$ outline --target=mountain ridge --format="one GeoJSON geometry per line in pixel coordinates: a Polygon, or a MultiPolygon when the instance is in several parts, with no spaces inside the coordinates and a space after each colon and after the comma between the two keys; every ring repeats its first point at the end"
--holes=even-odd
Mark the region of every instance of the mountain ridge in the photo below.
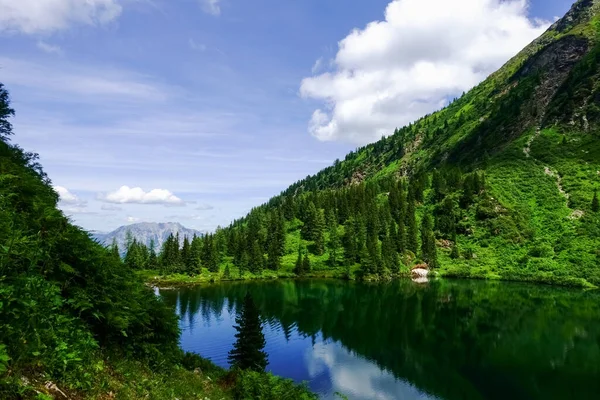
{"type": "Polygon", "coordinates": [[[156,252],[160,251],[164,243],[172,233],[175,237],[178,233],[181,245],[185,238],[192,239],[194,235],[201,236],[205,233],[197,230],[187,228],[181,224],[176,222],[157,223],[155,222],[141,222],[122,226],[108,233],[93,233],[92,236],[95,240],[106,246],[111,246],[115,239],[119,249],[122,254],[127,250],[127,233],[131,232],[131,239],[135,239],[149,248],[153,241],[156,252]]]}

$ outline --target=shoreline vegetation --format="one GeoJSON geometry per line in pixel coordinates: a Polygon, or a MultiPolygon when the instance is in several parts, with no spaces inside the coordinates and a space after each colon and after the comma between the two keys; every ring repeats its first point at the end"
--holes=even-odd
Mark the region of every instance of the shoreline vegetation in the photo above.
{"type": "MultiPolygon", "coordinates": [[[[140,270],[135,273],[149,286],[164,290],[226,282],[239,282],[262,281],[286,279],[328,279],[352,281],[359,280],[354,277],[349,277],[346,270],[341,268],[336,270],[315,271],[301,276],[297,275],[290,271],[266,271],[258,275],[246,273],[241,277],[237,276],[224,277],[222,273],[212,273],[208,271],[201,274],[192,276],[184,274],[171,274],[163,275],[157,270],[140,270]]],[[[532,279],[516,279],[502,278],[495,276],[464,276],[450,272],[445,272],[434,271],[427,279],[466,279],[490,281],[527,283],[539,285],[545,285],[597,290],[598,286],[591,284],[583,279],[571,278],[558,282],[554,279],[540,277],[532,279]]],[[[411,271],[407,270],[393,276],[380,277],[375,275],[360,278],[361,281],[376,282],[387,282],[397,279],[412,279],[411,271]]],[[[427,283],[426,279],[417,283],[427,283]]]]}

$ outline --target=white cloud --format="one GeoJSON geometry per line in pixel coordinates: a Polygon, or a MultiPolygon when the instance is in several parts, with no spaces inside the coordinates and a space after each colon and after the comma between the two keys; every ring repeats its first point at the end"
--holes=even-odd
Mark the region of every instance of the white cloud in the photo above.
{"type": "Polygon", "coordinates": [[[46,33],[67,29],[73,25],[100,25],[108,23],[117,19],[123,10],[119,0],[0,0],[0,31],[19,32],[27,34],[46,33]]]}
{"type": "Polygon", "coordinates": [[[336,392],[352,394],[352,398],[361,400],[366,399],[388,400],[399,399],[410,399],[433,400],[434,398],[422,392],[406,381],[396,378],[393,374],[378,367],[375,363],[350,352],[337,343],[318,343],[313,347],[306,349],[305,358],[309,375],[312,379],[325,374],[330,377],[332,387],[330,392],[336,392]]]}
{"type": "Polygon", "coordinates": [[[299,93],[304,97],[324,101],[325,107],[315,110],[309,123],[309,132],[322,141],[343,140],[361,144],[371,142],[416,119],[445,105],[448,97],[455,96],[479,83],[521,49],[546,30],[550,23],[546,21],[530,20],[527,16],[528,0],[393,0],[386,8],[384,21],[371,22],[363,29],[356,29],[340,42],[334,63],[335,71],[303,79],[299,93]]]}
{"type": "Polygon", "coordinates": [[[221,14],[220,4],[219,4],[221,0],[200,0],[203,11],[209,14],[217,16],[221,14]]]}
{"type": "Polygon", "coordinates": [[[199,51],[205,51],[207,47],[206,46],[205,44],[201,43],[197,43],[194,39],[190,38],[188,42],[191,49],[199,51]]]}
{"type": "Polygon", "coordinates": [[[86,207],[87,201],[81,199],[76,195],[71,192],[66,188],[62,186],[53,186],[53,188],[59,196],[60,205],[65,209],[67,208],[63,206],[71,206],[72,211],[73,210],[86,207]]]}
{"type": "Polygon", "coordinates": [[[316,73],[320,72],[321,69],[323,65],[323,59],[322,57],[318,59],[317,59],[313,66],[311,70],[312,74],[316,74],[316,73]]]}
{"type": "Polygon", "coordinates": [[[140,220],[140,218],[129,216],[126,219],[126,220],[128,223],[132,223],[139,222],[140,220]]]}
{"type": "Polygon", "coordinates": [[[186,203],[169,191],[164,189],[154,189],[146,193],[142,188],[138,187],[131,188],[127,186],[122,186],[117,191],[109,193],[105,195],[99,195],[99,199],[107,203],[122,204],[151,204],[174,205],[183,205],[186,203]]]}
{"type": "Polygon", "coordinates": [[[200,204],[199,206],[195,208],[196,210],[203,211],[213,210],[214,208],[215,207],[209,204],[203,203],[205,204],[200,204]]]}
{"type": "Polygon", "coordinates": [[[43,41],[38,41],[37,43],[37,47],[41,50],[47,53],[52,54],[62,54],[62,50],[60,46],[54,45],[52,45],[43,41]]]}
{"type": "Polygon", "coordinates": [[[25,87],[37,92],[45,92],[54,99],[62,95],[61,100],[68,97],[73,98],[77,96],[76,102],[88,101],[101,102],[107,100],[99,97],[109,97],[115,101],[122,101],[131,100],[148,102],[160,102],[166,99],[166,92],[173,93],[175,88],[156,84],[155,78],[129,71],[116,69],[110,67],[86,66],[61,63],[57,65],[50,65],[46,63],[35,63],[18,59],[0,57],[0,64],[3,82],[8,85],[25,87]]]}

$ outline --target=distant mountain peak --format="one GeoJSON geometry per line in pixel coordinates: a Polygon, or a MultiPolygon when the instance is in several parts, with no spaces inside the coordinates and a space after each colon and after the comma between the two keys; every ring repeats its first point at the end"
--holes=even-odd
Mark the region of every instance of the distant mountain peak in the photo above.
{"type": "Polygon", "coordinates": [[[115,239],[121,252],[124,252],[126,248],[127,237],[128,231],[138,241],[149,247],[153,240],[156,251],[159,251],[165,241],[171,234],[175,235],[179,234],[181,243],[186,237],[191,238],[195,235],[201,237],[204,233],[197,230],[187,228],[177,222],[163,222],[159,223],[153,222],[141,222],[122,226],[109,233],[93,233],[93,237],[103,245],[110,246],[115,239]]]}

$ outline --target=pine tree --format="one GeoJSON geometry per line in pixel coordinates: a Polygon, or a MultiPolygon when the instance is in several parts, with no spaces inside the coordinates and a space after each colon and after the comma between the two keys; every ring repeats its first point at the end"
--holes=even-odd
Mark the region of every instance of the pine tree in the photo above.
{"type": "Polygon", "coordinates": [[[358,249],[356,243],[356,238],[354,226],[355,226],[354,222],[353,217],[351,217],[345,227],[345,231],[342,239],[342,243],[344,250],[344,255],[345,265],[348,266],[354,265],[358,257],[358,249]]]}
{"type": "Polygon", "coordinates": [[[591,208],[593,212],[597,212],[600,211],[600,201],[599,203],[597,188],[594,193],[594,196],[592,201],[591,208]]]}
{"type": "Polygon", "coordinates": [[[119,262],[120,263],[121,262],[121,258],[119,248],[115,237],[113,240],[110,250],[111,250],[111,254],[114,260],[119,262]]]}
{"type": "Polygon", "coordinates": [[[452,237],[453,245],[452,250],[450,256],[453,259],[457,259],[460,257],[460,253],[458,244],[457,237],[456,233],[454,232],[452,237]]]}
{"type": "Polygon", "coordinates": [[[278,245],[276,241],[270,241],[268,245],[267,258],[267,268],[271,270],[276,271],[280,269],[281,265],[281,258],[278,245]]]}
{"type": "Polygon", "coordinates": [[[190,264],[191,269],[190,274],[199,274],[201,271],[202,244],[202,238],[194,234],[190,246],[190,264]]]}
{"type": "Polygon", "coordinates": [[[157,255],[155,249],[155,243],[153,239],[151,239],[150,243],[148,260],[147,265],[147,269],[155,270],[158,266],[158,262],[157,255]]]}
{"type": "Polygon", "coordinates": [[[183,271],[181,271],[189,274],[192,274],[193,270],[192,255],[189,241],[187,237],[187,235],[184,239],[183,245],[182,245],[180,257],[182,261],[183,271]]]}
{"type": "Polygon", "coordinates": [[[262,329],[262,324],[260,320],[259,312],[250,293],[247,293],[243,301],[243,304],[236,317],[236,324],[234,327],[237,332],[235,335],[236,339],[232,350],[229,352],[228,359],[233,369],[250,370],[261,372],[265,369],[268,363],[267,359],[267,355],[263,350],[266,343],[262,329]]]}
{"type": "Polygon", "coordinates": [[[337,261],[339,250],[341,245],[341,241],[338,232],[338,226],[336,217],[330,209],[328,221],[329,227],[329,243],[328,241],[329,256],[328,263],[331,268],[335,268],[337,265],[337,261]]]}
{"type": "Polygon", "coordinates": [[[431,218],[427,213],[423,218],[422,222],[421,231],[421,240],[422,250],[421,254],[424,262],[427,263],[430,268],[437,268],[438,266],[437,252],[434,233],[433,232],[433,223],[431,218]]]}
{"type": "Polygon", "coordinates": [[[227,264],[224,271],[223,275],[223,279],[228,280],[232,277],[231,276],[230,268],[229,264],[227,264]]]}
{"type": "Polygon", "coordinates": [[[307,252],[304,256],[302,264],[302,269],[303,273],[310,273],[311,271],[311,264],[308,254],[307,252]]]}
{"type": "Polygon", "coordinates": [[[304,275],[303,264],[303,257],[302,250],[303,249],[299,248],[298,253],[298,257],[295,264],[293,271],[295,274],[300,276],[304,275]]]}
{"type": "Polygon", "coordinates": [[[406,217],[406,225],[407,229],[406,240],[406,249],[416,254],[418,249],[418,233],[416,217],[416,206],[414,197],[409,196],[406,217]]]}
{"type": "Polygon", "coordinates": [[[251,272],[256,274],[261,272],[264,268],[265,262],[264,255],[260,246],[257,240],[253,240],[251,246],[251,250],[249,254],[249,263],[248,267],[251,272]]]}
{"type": "Polygon", "coordinates": [[[310,201],[306,210],[304,224],[301,231],[302,237],[306,240],[314,241],[314,253],[318,255],[322,255],[324,251],[324,241],[325,219],[322,210],[318,209],[313,201],[310,201]]]}
{"type": "Polygon", "coordinates": [[[325,241],[324,236],[325,224],[325,220],[323,210],[319,209],[316,215],[312,232],[312,239],[314,242],[314,249],[316,255],[322,255],[325,250],[325,241]]]}

